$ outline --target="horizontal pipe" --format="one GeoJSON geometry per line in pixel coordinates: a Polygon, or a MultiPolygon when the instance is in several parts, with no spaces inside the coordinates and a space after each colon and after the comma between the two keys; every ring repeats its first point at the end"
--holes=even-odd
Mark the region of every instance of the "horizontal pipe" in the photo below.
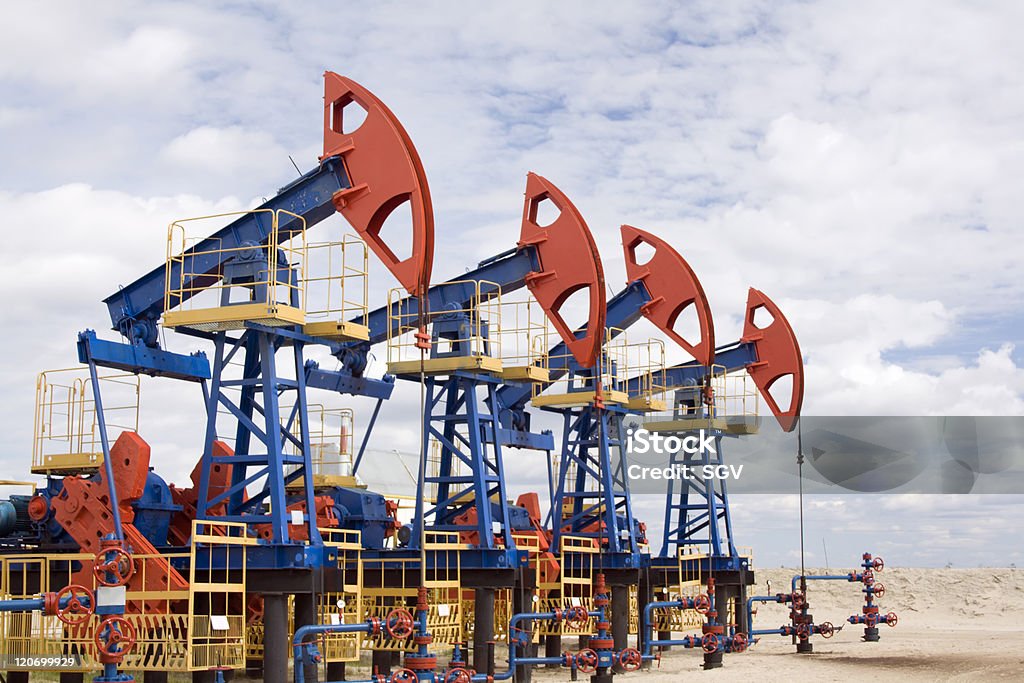
{"type": "Polygon", "coordinates": [[[13,599],[0,601],[0,612],[28,612],[40,610],[44,608],[45,602],[43,598],[33,598],[31,599],[13,599]]]}
{"type": "MultiPolygon", "coordinates": [[[[531,666],[553,664],[561,664],[564,660],[560,657],[542,657],[516,658],[516,648],[513,643],[509,648],[509,665],[506,671],[494,674],[493,680],[511,680],[518,665],[531,666]]],[[[521,622],[537,620],[544,621],[559,621],[562,617],[562,613],[548,612],[538,612],[534,613],[520,613],[513,615],[509,622],[509,633],[521,622]]],[[[601,617],[601,612],[597,610],[587,611],[588,617],[601,617]]],[[[487,682],[486,675],[480,678],[474,676],[473,681],[487,682]]]]}
{"type": "Polygon", "coordinates": [[[655,609],[673,608],[677,608],[681,607],[683,603],[678,600],[673,601],[649,602],[644,608],[642,623],[642,627],[644,631],[644,649],[642,656],[646,658],[653,658],[652,648],[653,649],[652,637],[653,635],[653,625],[651,619],[651,615],[655,609]]]}
{"type": "Polygon", "coordinates": [[[785,631],[785,627],[780,627],[776,629],[764,629],[752,630],[748,635],[751,637],[763,635],[780,635],[782,636],[787,635],[785,631]]]}
{"type": "Polygon", "coordinates": [[[785,604],[785,599],[780,599],[781,595],[775,596],[752,596],[748,598],[746,607],[747,613],[747,625],[753,625],[753,603],[756,602],[766,603],[773,602],[785,604]]]}
{"type": "Polygon", "coordinates": [[[791,591],[795,593],[797,589],[796,587],[797,583],[801,578],[808,581],[815,580],[840,580],[851,581],[849,573],[842,575],[814,575],[802,576],[798,575],[793,577],[791,583],[791,591]]]}

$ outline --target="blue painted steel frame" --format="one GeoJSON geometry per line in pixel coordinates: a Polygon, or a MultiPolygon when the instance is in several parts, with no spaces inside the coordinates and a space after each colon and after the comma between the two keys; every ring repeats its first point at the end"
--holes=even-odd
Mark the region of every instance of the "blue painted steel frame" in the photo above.
{"type": "Polygon", "coordinates": [[[229,340],[225,332],[217,333],[215,343],[213,377],[207,402],[207,421],[197,506],[197,518],[242,522],[252,525],[268,525],[271,530],[270,545],[287,545],[291,543],[285,486],[290,481],[302,478],[307,512],[305,516],[310,545],[319,546],[321,541],[315,522],[310,522],[310,514],[315,508],[312,477],[303,477],[304,472],[312,472],[302,342],[290,339],[296,380],[278,375],[276,355],[284,340],[270,331],[248,329],[238,338],[229,340]],[[217,437],[217,420],[220,408],[226,409],[236,421],[235,455],[214,456],[213,445],[217,437]],[[210,498],[211,469],[217,465],[232,466],[231,485],[224,491],[210,498]],[[280,398],[287,391],[295,391],[295,410],[288,424],[282,426],[280,398]],[[243,353],[241,379],[225,379],[224,372],[239,351],[243,353]],[[245,495],[247,487],[265,478],[263,489],[252,496],[245,495]],[[227,503],[225,514],[212,518],[208,511],[222,503],[227,503]],[[285,455],[284,440],[293,443],[300,455],[285,455]],[[240,389],[237,404],[224,390],[240,389]],[[264,452],[252,453],[253,439],[261,445],[264,452]],[[293,424],[297,421],[299,429],[296,436],[293,424]],[[269,497],[270,510],[263,504],[269,497]],[[295,469],[286,474],[288,466],[295,469]]]}
{"type": "Polygon", "coordinates": [[[478,537],[477,548],[500,567],[514,566],[518,563],[508,510],[506,483],[500,443],[490,442],[486,439],[487,430],[493,427],[494,419],[481,402],[481,390],[492,401],[500,379],[487,375],[457,371],[446,377],[426,377],[422,440],[423,453],[429,453],[431,438],[440,443],[440,460],[437,475],[428,473],[425,480],[418,478],[417,499],[426,502],[426,485],[436,485],[436,499],[431,507],[421,506],[422,516],[416,514],[410,547],[418,549],[424,523],[430,531],[475,532],[478,537]],[[473,505],[476,510],[476,522],[473,526],[458,522],[456,518],[473,505]],[[460,461],[468,470],[468,474],[455,474],[460,461]],[[499,504],[491,506],[492,499],[496,499],[499,504]]]}
{"type": "MultiPolygon", "coordinates": [[[[278,231],[284,241],[304,227],[308,228],[336,213],[331,197],[339,190],[351,187],[341,158],[332,157],[283,188],[273,198],[261,205],[259,209],[284,210],[301,216],[304,222],[297,219],[287,220],[279,224],[278,231]]],[[[133,341],[142,341],[151,346],[157,346],[156,323],[163,312],[167,275],[165,263],[104,299],[114,328],[133,341]]],[[[273,226],[267,213],[251,213],[242,216],[193,247],[191,251],[208,253],[206,260],[193,259],[191,265],[199,272],[216,272],[223,261],[233,257],[234,249],[246,242],[266,243],[273,226]]],[[[183,285],[183,301],[207,284],[211,284],[215,278],[201,276],[183,285]]],[[[182,277],[172,269],[170,282],[182,277]]]]}

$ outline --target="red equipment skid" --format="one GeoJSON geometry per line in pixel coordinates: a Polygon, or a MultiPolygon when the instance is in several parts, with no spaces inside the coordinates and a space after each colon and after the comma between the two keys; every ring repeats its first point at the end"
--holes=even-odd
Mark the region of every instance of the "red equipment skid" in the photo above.
{"type": "MultiPolygon", "coordinates": [[[[150,461],[150,446],[135,432],[123,432],[109,451],[119,500],[125,544],[136,555],[146,556],[134,561],[145,563],[145,570],[133,572],[127,584],[129,592],[154,591],[188,591],[188,583],[133,525],[134,511],[130,504],[143,494],[150,461]]],[[[81,552],[95,554],[101,550],[100,540],[114,530],[109,489],[104,483],[90,481],[74,476],[64,478],[62,493],[51,502],[55,518],[80,546],[81,552]]],[[[70,582],[92,586],[92,566],[88,565],[74,573],[70,582]]],[[[146,612],[167,612],[166,601],[152,601],[146,600],[146,612]]],[[[140,607],[129,602],[128,611],[138,611],[140,607]]]]}

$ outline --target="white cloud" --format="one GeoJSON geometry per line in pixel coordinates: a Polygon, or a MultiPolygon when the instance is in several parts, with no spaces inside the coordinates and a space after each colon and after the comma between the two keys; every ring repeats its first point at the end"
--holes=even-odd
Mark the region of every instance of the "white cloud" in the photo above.
{"type": "MultiPolygon", "coordinates": [[[[666,237],[688,258],[710,295],[721,343],[737,338],[747,285],[759,287],[780,303],[797,330],[808,363],[807,406],[812,412],[1021,414],[1024,382],[1011,345],[1021,338],[1020,217],[1018,180],[1024,173],[1024,84],[1015,67],[1024,57],[1020,4],[927,3],[655,4],[643,6],[529,2],[473,9],[437,2],[399,13],[386,6],[350,11],[340,40],[332,5],[249,9],[128,2],[117,6],[19,5],[0,29],[0,90],[5,162],[0,170],[8,284],[3,316],[3,376],[15,387],[0,403],[12,420],[6,453],[24,453],[30,421],[31,377],[37,369],[69,363],[75,331],[107,325],[100,298],[162,261],[166,223],[173,218],[245,207],[294,177],[288,153],[306,170],[316,163],[321,121],[319,74],[327,67],[347,74],[374,90],[402,119],[427,165],[437,216],[437,277],[445,277],[515,244],[525,171],[539,171],[561,186],[580,207],[597,237],[611,290],[624,284],[617,225],[627,221],[666,237]]],[[[403,394],[381,419],[402,444],[413,442],[401,417],[415,402],[403,394]]],[[[168,453],[191,453],[183,423],[151,436],[168,453]]],[[[374,263],[372,300],[380,305],[392,278],[374,263]]]]}

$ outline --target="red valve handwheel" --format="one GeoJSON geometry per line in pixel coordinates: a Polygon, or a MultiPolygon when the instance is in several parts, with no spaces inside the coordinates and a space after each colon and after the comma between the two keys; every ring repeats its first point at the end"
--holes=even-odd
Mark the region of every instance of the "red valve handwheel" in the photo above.
{"type": "Polygon", "coordinates": [[[76,584],[71,584],[61,589],[56,595],[56,615],[63,623],[74,626],[86,623],[94,612],[95,600],[93,593],[86,587],[76,584]],[[61,608],[60,604],[65,597],[69,598],[67,604],[61,608]],[[82,601],[82,597],[88,597],[89,604],[85,605],[82,601]]]}
{"type": "Polygon", "coordinates": [[[108,657],[121,657],[129,653],[135,645],[136,639],[136,630],[133,624],[122,617],[116,616],[110,616],[100,623],[95,632],[94,642],[99,653],[108,657]],[[119,651],[114,648],[120,647],[119,651]]]}
{"type": "Polygon", "coordinates": [[[567,630],[580,630],[584,628],[588,622],[589,616],[586,608],[582,606],[574,606],[567,609],[564,614],[564,619],[567,630]]]}
{"type": "Polygon", "coordinates": [[[875,571],[883,571],[885,565],[883,558],[879,557],[875,557],[872,561],[872,566],[875,571]]]}
{"type": "Polygon", "coordinates": [[[800,609],[806,604],[806,599],[803,593],[799,592],[794,592],[792,595],[792,601],[795,609],[800,609]]]}
{"type": "Polygon", "coordinates": [[[827,639],[832,637],[835,633],[835,628],[831,622],[824,622],[819,625],[819,633],[822,637],[827,639]]]}
{"type": "Polygon", "coordinates": [[[897,626],[898,620],[898,615],[894,612],[889,612],[885,617],[885,622],[888,626],[893,627],[897,626]]]}
{"type": "Polygon", "coordinates": [[[797,625],[796,632],[797,637],[801,640],[805,641],[809,639],[810,634],[809,629],[807,624],[800,623],[802,624],[797,625]]]}
{"type": "Polygon", "coordinates": [[[445,675],[444,682],[447,683],[472,683],[472,673],[470,670],[463,668],[456,668],[454,669],[449,669],[445,675]]]}
{"type": "Polygon", "coordinates": [[[413,671],[406,668],[401,668],[393,672],[388,679],[390,683],[413,683],[418,681],[418,675],[413,671]]]}
{"type": "Polygon", "coordinates": [[[871,627],[875,627],[878,623],[879,617],[877,613],[869,613],[865,615],[864,622],[866,626],[871,627]]]}
{"type": "Polygon", "coordinates": [[[619,653],[618,660],[620,667],[625,671],[630,672],[635,671],[640,669],[642,665],[642,656],[639,650],[628,646],[619,653]]]}
{"type": "Polygon", "coordinates": [[[736,633],[732,639],[732,648],[734,652],[742,653],[746,650],[749,644],[746,634],[742,633],[736,633]]]}
{"type": "Polygon", "coordinates": [[[391,637],[400,640],[408,639],[413,633],[414,620],[412,614],[407,610],[403,608],[394,608],[387,616],[385,620],[385,629],[391,637]]]}
{"type": "Polygon", "coordinates": [[[577,660],[577,669],[586,674],[593,674],[597,669],[598,658],[596,652],[588,647],[587,649],[578,651],[575,660],[577,660]]]}
{"type": "Polygon", "coordinates": [[[872,593],[874,597],[879,598],[883,597],[885,593],[885,588],[884,584],[876,582],[872,586],[872,593]]]}
{"type": "Polygon", "coordinates": [[[706,633],[701,640],[701,647],[704,652],[710,654],[716,652],[719,647],[719,642],[717,634],[711,633],[706,633]]]}
{"type": "Polygon", "coordinates": [[[701,614],[707,614],[710,610],[711,605],[710,598],[704,594],[698,594],[693,600],[694,610],[701,614]]]}
{"type": "Polygon", "coordinates": [[[101,550],[97,555],[93,567],[94,576],[100,585],[108,587],[114,587],[126,585],[134,573],[135,569],[131,555],[121,547],[112,547],[101,550]],[[114,578],[107,578],[110,574],[114,578]],[[108,558],[112,553],[113,557],[108,558]]]}
{"type": "Polygon", "coordinates": [[[588,648],[578,652],[575,658],[577,669],[584,673],[592,673],[596,671],[599,660],[597,652],[592,649],[588,648]]]}

